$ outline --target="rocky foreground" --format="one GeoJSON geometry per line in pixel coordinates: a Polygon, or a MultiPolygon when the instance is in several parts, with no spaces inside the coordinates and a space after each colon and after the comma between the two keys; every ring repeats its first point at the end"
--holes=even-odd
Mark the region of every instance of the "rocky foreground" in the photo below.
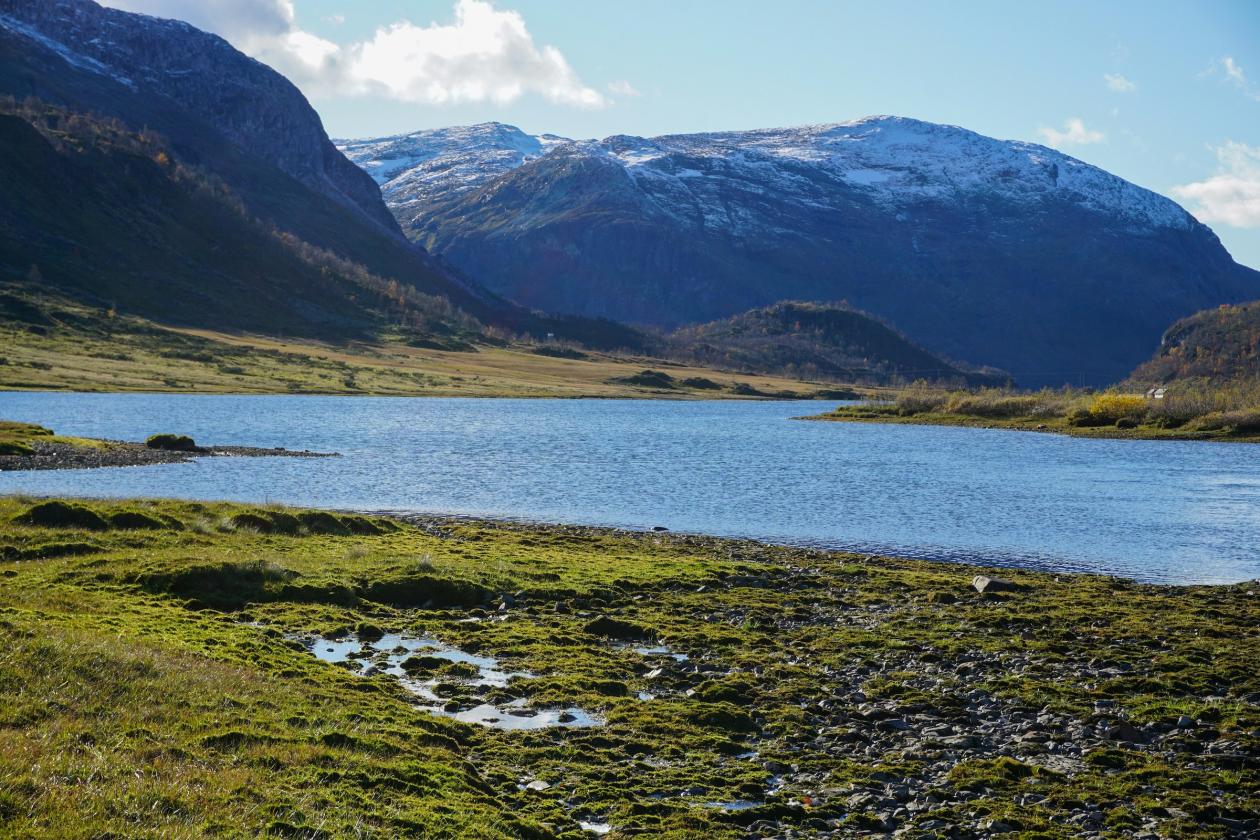
{"type": "Polygon", "coordinates": [[[0,586],[0,835],[53,836],[72,805],[85,833],[164,835],[583,837],[1063,837],[1234,838],[1260,835],[1260,584],[1173,588],[1100,577],[999,571],[687,536],[425,518],[406,521],[318,512],[170,502],[120,504],[45,502],[0,499],[0,586]]]}

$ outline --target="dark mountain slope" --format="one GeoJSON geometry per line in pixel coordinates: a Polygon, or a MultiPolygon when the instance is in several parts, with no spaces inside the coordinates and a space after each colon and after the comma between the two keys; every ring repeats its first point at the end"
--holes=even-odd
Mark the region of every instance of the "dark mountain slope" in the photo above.
{"type": "Polygon", "coordinates": [[[0,279],[29,286],[31,265],[39,266],[43,282],[92,302],[111,302],[148,318],[217,328],[326,334],[361,331],[364,318],[380,320],[378,303],[343,297],[345,289],[326,275],[369,275],[424,295],[441,297],[484,323],[513,331],[562,332],[565,324],[546,320],[501,299],[406,241],[387,212],[372,181],[335,151],[306,101],[287,80],[218,39],[184,24],[104,9],[87,0],[0,0],[0,92],[23,100],[31,98],[72,120],[101,125],[117,120],[114,134],[162,147],[174,171],[189,171],[224,194],[225,206],[207,210],[204,198],[135,164],[127,150],[95,147],[90,163],[49,147],[24,160],[39,145],[35,137],[9,122],[3,138],[14,146],[0,151],[15,169],[13,187],[0,192],[0,217],[7,219],[0,256],[0,279]],[[309,268],[314,256],[327,265],[309,268]],[[278,256],[278,242],[290,253],[278,256]]]}
{"type": "Polygon", "coordinates": [[[28,101],[25,106],[0,105],[0,183],[5,184],[0,207],[0,254],[7,265],[6,286],[60,293],[95,306],[154,315],[169,323],[226,324],[245,330],[355,334],[387,319],[426,333],[476,335],[478,323],[458,313],[444,298],[411,292],[256,222],[230,187],[202,170],[187,167],[156,137],[135,134],[117,121],[99,120],[28,101]]]}
{"type": "Polygon", "coordinates": [[[672,356],[692,359],[707,365],[785,372],[811,379],[820,377],[848,382],[881,383],[922,380],[959,385],[1003,385],[1010,380],[999,372],[966,370],[922,349],[892,328],[867,315],[842,306],[797,302],[785,302],[718,321],[679,329],[670,336],[672,356]]]}
{"type": "Polygon", "coordinates": [[[1138,367],[1130,377],[1134,382],[1152,385],[1190,379],[1206,380],[1216,382],[1260,380],[1260,301],[1238,305],[1224,306],[1199,312],[1178,321],[1166,331],[1155,356],[1138,367]]]}
{"type": "Polygon", "coordinates": [[[493,125],[358,142],[345,147],[378,181],[409,236],[523,305],[670,326],[715,319],[782,300],[842,300],[892,322],[933,353],[1008,370],[1023,384],[1098,384],[1121,379],[1154,347],[1167,323],[1205,307],[1260,297],[1260,274],[1234,263],[1213,233],[1171,201],[1049,148],[988,138],[963,129],[892,117],[874,117],[850,123],[757,131],[571,142],[524,137],[493,125]],[[479,181],[460,162],[471,154],[494,162],[479,181]],[[486,147],[496,141],[517,152],[491,159],[486,147]],[[469,135],[484,135],[476,150],[462,151],[469,135]],[[411,168],[386,163],[410,156],[411,168]]]}

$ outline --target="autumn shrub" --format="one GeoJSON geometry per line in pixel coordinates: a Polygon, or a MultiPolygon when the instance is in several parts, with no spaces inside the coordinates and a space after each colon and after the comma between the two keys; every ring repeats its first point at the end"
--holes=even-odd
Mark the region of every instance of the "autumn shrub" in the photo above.
{"type": "Polygon", "coordinates": [[[943,391],[926,388],[914,388],[898,395],[895,404],[898,414],[906,416],[937,411],[941,410],[949,400],[949,394],[943,391]]]}
{"type": "Polygon", "coordinates": [[[1147,402],[1142,396],[1105,393],[1095,397],[1089,407],[1089,413],[1102,423],[1114,423],[1122,419],[1142,419],[1147,413],[1147,402]]]}

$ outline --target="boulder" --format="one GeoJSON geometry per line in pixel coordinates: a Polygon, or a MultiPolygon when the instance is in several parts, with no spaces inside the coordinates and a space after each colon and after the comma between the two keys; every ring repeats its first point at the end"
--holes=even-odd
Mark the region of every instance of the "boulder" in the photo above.
{"type": "Polygon", "coordinates": [[[989,577],[982,575],[978,575],[973,578],[972,585],[978,593],[983,595],[993,593],[1014,592],[1025,588],[1019,584],[1002,579],[989,577]]]}

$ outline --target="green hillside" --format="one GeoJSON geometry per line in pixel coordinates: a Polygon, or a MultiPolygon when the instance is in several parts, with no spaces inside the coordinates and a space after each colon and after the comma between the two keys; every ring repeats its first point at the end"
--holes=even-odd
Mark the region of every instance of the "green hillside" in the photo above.
{"type": "Polygon", "coordinates": [[[677,330],[669,338],[672,354],[710,365],[773,371],[794,375],[873,383],[922,380],[963,385],[1002,384],[1010,379],[1000,372],[967,370],[924,349],[885,323],[847,306],[788,301],[721,320],[677,330]]]}

